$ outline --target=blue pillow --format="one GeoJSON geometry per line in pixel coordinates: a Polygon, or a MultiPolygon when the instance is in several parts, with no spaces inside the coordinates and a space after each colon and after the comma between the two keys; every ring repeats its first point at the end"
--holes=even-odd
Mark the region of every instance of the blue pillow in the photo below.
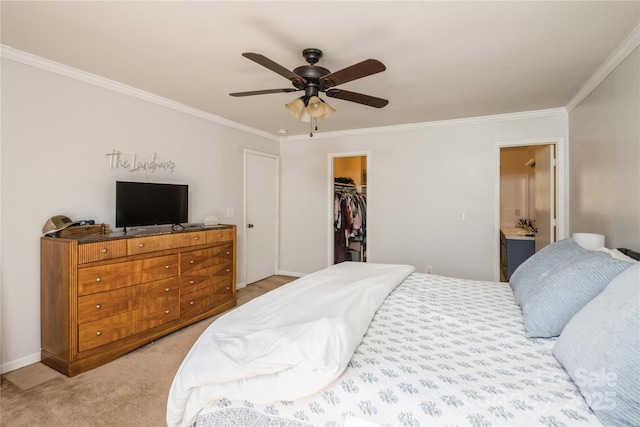
{"type": "Polygon", "coordinates": [[[615,278],[603,291],[572,318],[563,331],[553,348],[553,354],[564,367],[580,389],[587,402],[596,415],[604,425],[626,426],[640,426],[640,264],[636,264],[615,278]]]}
{"type": "Polygon", "coordinates": [[[527,290],[539,280],[543,274],[552,268],[565,261],[587,252],[588,250],[583,248],[571,238],[567,238],[551,244],[538,251],[519,266],[512,275],[509,282],[513,290],[516,304],[521,305],[523,297],[527,290]]]}
{"type": "Polygon", "coordinates": [[[588,251],[555,267],[548,271],[533,285],[528,289],[522,300],[521,306],[524,318],[525,336],[530,337],[554,337],[559,335],[571,318],[604,289],[614,277],[630,267],[632,263],[616,259],[603,251],[588,251]]]}

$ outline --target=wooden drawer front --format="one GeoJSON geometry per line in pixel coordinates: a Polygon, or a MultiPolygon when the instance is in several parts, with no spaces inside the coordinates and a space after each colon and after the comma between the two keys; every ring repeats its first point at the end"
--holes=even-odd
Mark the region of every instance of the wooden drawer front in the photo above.
{"type": "Polygon", "coordinates": [[[219,229],[217,230],[211,230],[207,231],[207,243],[213,243],[233,240],[234,229],[219,229]]]}
{"type": "Polygon", "coordinates": [[[142,263],[141,264],[139,272],[140,276],[140,283],[144,283],[178,276],[178,262],[179,258],[177,254],[167,256],[150,258],[136,262],[142,263]]]}
{"type": "Polygon", "coordinates": [[[145,306],[156,306],[165,304],[167,301],[178,300],[179,294],[178,277],[172,277],[174,278],[165,279],[143,284],[139,286],[138,307],[141,308],[145,306]]]}
{"type": "Polygon", "coordinates": [[[168,255],[170,256],[156,257],[142,260],[117,263],[93,267],[82,268],[78,270],[78,295],[84,295],[116,289],[133,285],[176,276],[178,275],[178,255],[168,255]]]}
{"type": "Polygon", "coordinates": [[[85,323],[112,316],[122,313],[134,310],[137,306],[138,290],[137,286],[130,287],[84,296],[78,298],[78,324],[85,323]]]}
{"type": "Polygon", "coordinates": [[[212,293],[216,295],[231,294],[233,293],[233,289],[231,280],[230,279],[225,281],[214,284],[211,288],[212,288],[212,293]]]}
{"type": "Polygon", "coordinates": [[[193,316],[213,309],[235,298],[233,293],[218,295],[211,293],[215,290],[212,288],[206,288],[183,296],[182,295],[180,303],[180,315],[186,317],[193,316]]]}
{"type": "Polygon", "coordinates": [[[127,240],[127,250],[129,255],[134,255],[143,254],[155,251],[189,246],[191,241],[188,235],[189,233],[176,233],[176,234],[153,236],[140,237],[127,240]]]}
{"type": "Polygon", "coordinates": [[[82,244],[78,245],[78,263],[81,264],[92,262],[105,260],[113,258],[122,257],[127,255],[127,245],[125,240],[116,240],[112,241],[107,241],[103,242],[82,244]]]}
{"type": "Polygon", "coordinates": [[[197,232],[191,232],[185,233],[185,237],[189,239],[188,242],[189,246],[196,245],[201,245],[206,244],[209,242],[207,240],[208,232],[204,231],[201,231],[197,232]]]}
{"type": "Polygon", "coordinates": [[[197,270],[181,276],[180,281],[180,291],[183,295],[215,284],[221,282],[226,282],[231,283],[232,277],[232,262],[228,262],[224,264],[217,264],[207,268],[197,270]]]}
{"type": "Polygon", "coordinates": [[[180,309],[179,297],[177,293],[169,298],[165,299],[162,303],[154,305],[149,305],[142,307],[136,311],[136,331],[141,332],[163,324],[176,319],[180,318],[180,309]]]}
{"type": "Polygon", "coordinates": [[[79,339],[78,344],[80,352],[101,346],[129,336],[135,333],[135,312],[131,311],[114,316],[82,324],[78,326],[79,334],[79,339]]]}
{"type": "Polygon", "coordinates": [[[215,265],[229,262],[233,260],[232,245],[228,244],[226,245],[221,245],[210,248],[180,254],[180,270],[181,274],[190,274],[194,271],[206,269],[215,265]]]}

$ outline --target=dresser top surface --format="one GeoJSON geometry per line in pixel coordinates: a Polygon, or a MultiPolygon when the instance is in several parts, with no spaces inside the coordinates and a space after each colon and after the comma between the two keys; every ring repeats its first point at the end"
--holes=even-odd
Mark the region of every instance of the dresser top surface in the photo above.
{"type": "Polygon", "coordinates": [[[202,224],[189,224],[181,228],[175,229],[169,226],[139,228],[127,231],[126,233],[121,231],[102,234],[96,234],[72,238],[64,238],[48,236],[43,236],[42,239],[48,239],[64,241],[76,241],[81,244],[134,238],[165,235],[172,235],[184,233],[213,230],[232,229],[234,225],[221,224],[213,226],[205,226],[202,224]]]}

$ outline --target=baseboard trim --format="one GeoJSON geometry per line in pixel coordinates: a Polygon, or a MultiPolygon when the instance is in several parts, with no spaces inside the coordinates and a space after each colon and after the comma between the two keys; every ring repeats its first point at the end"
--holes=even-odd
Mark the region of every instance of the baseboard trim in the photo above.
{"type": "Polygon", "coordinates": [[[308,273],[301,273],[297,272],[285,271],[279,270],[277,275],[281,275],[295,277],[302,277],[306,275],[308,273]]]}
{"type": "Polygon", "coordinates": [[[0,365],[0,373],[4,374],[35,363],[39,363],[41,360],[41,353],[39,352],[28,356],[0,365]]]}

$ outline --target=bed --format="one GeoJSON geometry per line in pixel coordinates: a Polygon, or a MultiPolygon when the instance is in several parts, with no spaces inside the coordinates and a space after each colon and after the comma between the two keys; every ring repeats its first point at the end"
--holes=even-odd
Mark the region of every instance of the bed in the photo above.
{"type": "Polygon", "coordinates": [[[296,280],[242,306],[215,321],[193,347],[177,373],[168,397],[167,425],[228,426],[418,426],[422,425],[527,426],[638,425],[640,400],[638,293],[640,285],[640,265],[621,253],[583,250],[570,238],[536,254],[515,273],[510,284],[467,280],[414,272],[413,267],[365,263],[343,263],[296,280]],[[325,303],[320,295],[325,289],[332,295],[325,303]],[[352,307],[367,306],[364,315],[352,307]],[[620,300],[621,306],[611,311],[612,304],[620,300]],[[611,331],[622,323],[619,333],[611,331]]]}

